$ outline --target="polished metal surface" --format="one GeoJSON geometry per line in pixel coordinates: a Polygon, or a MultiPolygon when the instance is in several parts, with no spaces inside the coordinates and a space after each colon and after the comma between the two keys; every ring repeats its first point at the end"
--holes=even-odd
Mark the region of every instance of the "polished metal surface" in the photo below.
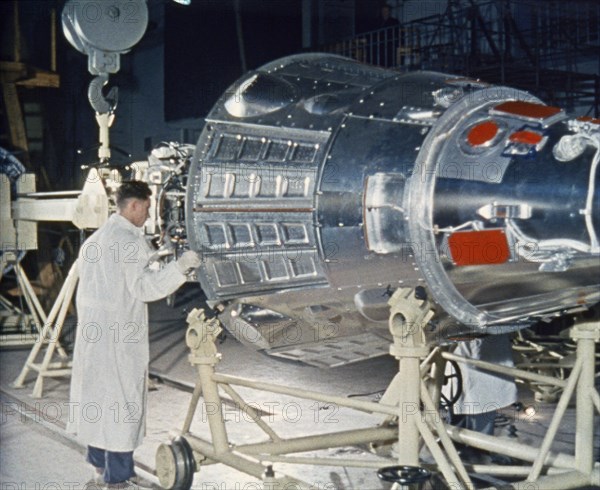
{"type": "Polygon", "coordinates": [[[599,125],[592,121],[584,127],[557,109],[549,108],[527,93],[430,71],[401,74],[330,55],[302,54],[278,60],[248,74],[226,91],[208,116],[189,172],[186,201],[186,228],[191,247],[205,254],[199,280],[212,305],[221,304],[223,322],[241,340],[266,349],[375,330],[385,336],[389,297],[397,287],[424,287],[450,319],[431,325],[431,342],[470,334],[493,333],[520,328],[540,318],[599,301],[600,255],[597,240],[599,198],[596,191],[599,125]],[[464,251],[473,253],[473,257],[458,257],[464,251]]]}

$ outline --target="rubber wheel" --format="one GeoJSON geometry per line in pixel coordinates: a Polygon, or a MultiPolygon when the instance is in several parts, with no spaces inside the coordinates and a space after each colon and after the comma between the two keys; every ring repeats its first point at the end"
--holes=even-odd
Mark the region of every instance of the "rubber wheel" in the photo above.
{"type": "Polygon", "coordinates": [[[196,471],[196,464],[191,447],[185,438],[180,436],[175,439],[169,444],[162,444],[158,447],[156,455],[156,470],[161,486],[168,490],[189,490],[192,486],[194,474],[196,471]]]}

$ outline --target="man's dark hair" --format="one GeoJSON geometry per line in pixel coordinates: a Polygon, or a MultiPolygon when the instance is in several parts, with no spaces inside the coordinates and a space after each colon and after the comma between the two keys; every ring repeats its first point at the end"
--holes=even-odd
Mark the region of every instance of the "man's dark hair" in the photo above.
{"type": "Polygon", "coordinates": [[[127,200],[132,198],[142,200],[146,200],[151,196],[152,192],[148,185],[144,182],[140,181],[123,181],[116,192],[116,204],[121,210],[126,204],[127,200]]]}

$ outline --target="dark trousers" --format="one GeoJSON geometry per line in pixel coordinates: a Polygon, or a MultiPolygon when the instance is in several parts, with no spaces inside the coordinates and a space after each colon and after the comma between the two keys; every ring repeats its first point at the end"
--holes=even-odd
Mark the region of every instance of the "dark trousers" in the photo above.
{"type": "Polygon", "coordinates": [[[494,424],[497,413],[494,409],[493,411],[477,414],[455,415],[455,419],[451,424],[488,435],[494,435],[494,424]]]}
{"type": "Polygon", "coordinates": [[[133,451],[125,452],[114,452],[91,446],[88,446],[87,456],[86,460],[95,467],[104,471],[104,481],[107,483],[118,483],[126,481],[135,475],[133,457],[133,451]]]}

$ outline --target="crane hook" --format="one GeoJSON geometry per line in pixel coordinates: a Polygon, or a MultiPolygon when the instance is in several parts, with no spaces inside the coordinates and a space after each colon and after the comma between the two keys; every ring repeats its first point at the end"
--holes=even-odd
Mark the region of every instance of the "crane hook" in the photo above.
{"type": "Polygon", "coordinates": [[[88,99],[92,107],[98,114],[113,113],[116,108],[118,100],[118,87],[112,87],[105,97],[103,92],[103,88],[108,82],[109,75],[106,73],[102,73],[92,79],[88,88],[88,99]]]}

